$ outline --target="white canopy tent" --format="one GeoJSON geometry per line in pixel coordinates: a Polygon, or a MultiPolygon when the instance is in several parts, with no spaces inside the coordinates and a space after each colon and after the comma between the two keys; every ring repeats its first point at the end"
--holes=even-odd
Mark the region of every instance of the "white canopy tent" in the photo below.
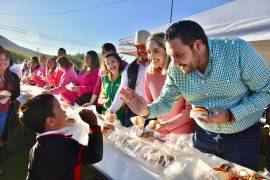
{"type": "MultiPolygon", "coordinates": [[[[270,0],[236,0],[229,3],[223,5],[189,17],[188,17],[182,19],[192,20],[198,22],[204,29],[206,33],[209,37],[239,37],[248,41],[254,45],[256,49],[257,49],[270,65],[270,0]]],[[[131,55],[136,55],[136,50],[134,46],[134,37],[133,36],[121,39],[120,39],[118,43],[118,49],[119,53],[131,55]]],[[[156,29],[150,30],[151,33],[160,32],[165,32],[170,25],[171,24],[167,24],[156,29]]]]}

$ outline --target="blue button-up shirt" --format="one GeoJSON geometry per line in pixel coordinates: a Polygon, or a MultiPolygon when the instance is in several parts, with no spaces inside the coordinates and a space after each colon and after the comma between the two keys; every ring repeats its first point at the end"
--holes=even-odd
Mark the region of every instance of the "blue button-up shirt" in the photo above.
{"type": "Polygon", "coordinates": [[[205,73],[203,74],[196,70],[188,74],[184,74],[179,67],[174,66],[172,62],[168,69],[166,81],[159,99],[149,105],[150,117],[154,117],[159,116],[170,110],[179,97],[182,96],[190,103],[195,106],[202,106],[210,109],[216,109],[223,110],[230,109],[236,119],[232,123],[214,124],[205,124],[198,120],[195,122],[202,128],[212,132],[228,134],[236,133],[244,130],[256,123],[262,115],[264,107],[270,103],[270,71],[263,59],[250,44],[243,40],[236,38],[233,39],[209,39],[208,41],[210,52],[209,61],[205,73]]]}

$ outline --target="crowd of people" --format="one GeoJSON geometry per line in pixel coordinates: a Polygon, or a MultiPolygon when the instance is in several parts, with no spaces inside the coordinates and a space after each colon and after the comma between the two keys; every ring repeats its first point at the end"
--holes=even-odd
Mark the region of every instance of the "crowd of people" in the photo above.
{"type": "Polygon", "coordinates": [[[36,86],[45,89],[47,94],[39,95],[27,101],[20,109],[22,123],[38,134],[37,141],[30,153],[28,179],[56,179],[60,177],[70,177],[79,172],[74,171],[64,174],[68,168],[77,166],[80,162],[84,163],[93,163],[102,160],[102,137],[94,113],[85,110],[80,113],[82,119],[88,123],[93,133],[89,137],[89,145],[80,147],[78,143],[63,135],[59,136],[62,128],[66,126],[65,120],[66,116],[54,95],[59,95],[62,100],[69,105],[89,106],[95,104],[99,112],[110,118],[118,119],[120,124],[126,127],[134,125],[129,118],[140,115],[145,121],[145,127],[150,120],[155,120],[165,127],[153,135],[164,142],[168,134],[193,134],[193,146],[203,152],[214,154],[222,158],[257,171],[258,170],[260,150],[259,145],[260,129],[259,120],[270,101],[270,71],[263,59],[251,45],[239,38],[208,38],[200,25],[192,21],[180,21],[171,25],[165,33],[157,33],[151,34],[145,30],[136,31],[134,45],[137,50],[137,58],[129,64],[120,57],[113,43],[105,43],[101,49],[101,55],[92,50],[86,52],[82,69],[78,72],[68,57],[64,48],[59,49],[57,56],[49,57],[43,56],[39,58],[35,56],[29,61],[24,63],[20,78],[9,69],[12,64],[10,53],[6,50],[0,50],[0,90],[8,90],[12,95],[4,104],[0,96],[0,133],[1,137],[0,148],[5,141],[5,127],[10,108],[20,93],[20,81],[24,84],[36,86]],[[203,107],[209,110],[211,116],[191,119],[190,110],[196,107],[203,107]],[[69,157],[66,167],[59,165],[60,159],[65,156],[69,157]],[[49,173],[43,169],[48,163],[52,165],[49,173]],[[55,157],[55,160],[47,156],[55,157]],[[78,155],[81,159],[77,160],[78,155]]]}

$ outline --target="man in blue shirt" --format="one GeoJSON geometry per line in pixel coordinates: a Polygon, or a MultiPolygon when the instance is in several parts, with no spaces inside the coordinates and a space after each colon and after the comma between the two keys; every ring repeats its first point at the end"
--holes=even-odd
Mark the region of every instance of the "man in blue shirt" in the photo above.
{"type": "Polygon", "coordinates": [[[250,168],[254,170],[258,170],[259,154],[259,130],[258,120],[262,115],[264,107],[270,102],[270,72],[263,59],[256,51],[253,47],[243,40],[237,38],[217,39],[208,39],[204,31],[200,25],[192,21],[180,21],[170,26],[166,32],[166,50],[172,61],[169,67],[165,84],[159,99],[147,106],[143,98],[139,96],[129,89],[123,89],[122,92],[124,100],[135,113],[150,118],[163,114],[171,109],[181,95],[190,103],[194,106],[204,107],[210,110],[212,115],[207,118],[201,118],[195,119],[197,126],[193,139],[194,146],[200,150],[207,153],[211,153],[228,160],[250,168]]]}

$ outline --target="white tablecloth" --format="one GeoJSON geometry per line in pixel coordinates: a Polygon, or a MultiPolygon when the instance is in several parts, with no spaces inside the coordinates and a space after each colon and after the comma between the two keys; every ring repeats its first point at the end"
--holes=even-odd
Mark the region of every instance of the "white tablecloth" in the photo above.
{"type": "Polygon", "coordinates": [[[97,169],[106,175],[113,179],[118,180],[135,180],[148,179],[146,180],[158,179],[159,175],[151,171],[134,159],[128,155],[122,152],[118,149],[112,144],[105,139],[104,140],[104,148],[103,157],[102,161],[94,165],[97,169]]]}

